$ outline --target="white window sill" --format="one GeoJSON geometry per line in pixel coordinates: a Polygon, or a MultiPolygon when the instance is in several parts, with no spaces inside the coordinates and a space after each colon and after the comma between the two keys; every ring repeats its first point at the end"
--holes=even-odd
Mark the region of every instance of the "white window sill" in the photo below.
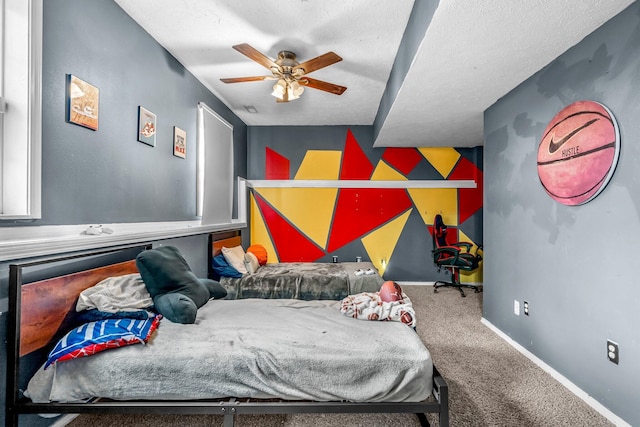
{"type": "Polygon", "coordinates": [[[83,232],[93,224],[20,227],[0,227],[0,261],[5,261],[86,250],[91,250],[123,245],[152,242],[151,241],[241,229],[247,226],[246,221],[234,220],[230,223],[202,225],[199,221],[157,222],[135,223],[101,224],[113,230],[112,234],[87,235],[83,232]]]}

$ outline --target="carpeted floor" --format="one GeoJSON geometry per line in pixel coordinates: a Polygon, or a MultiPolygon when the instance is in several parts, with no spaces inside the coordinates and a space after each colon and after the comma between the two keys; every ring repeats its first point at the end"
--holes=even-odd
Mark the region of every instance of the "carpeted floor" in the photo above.
{"type": "MultiPolygon", "coordinates": [[[[405,286],[404,290],[412,299],[418,321],[417,331],[431,352],[435,364],[450,386],[450,426],[555,426],[613,426],[610,422],[569,391],[553,378],[513,348],[480,322],[482,314],[482,293],[466,292],[467,298],[461,298],[458,290],[445,288],[434,294],[431,286],[405,286]]],[[[248,415],[236,417],[236,427],[300,427],[304,426],[325,427],[334,426],[363,427],[411,427],[420,425],[416,417],[410,414],[404,415],[379,414],[375,415],[314,414],[296,415],[248,415]]],[[[81,415],[67,425],[71,427],[150,427],[183,426],[188,427],[223,426],[222,416],[112,415],[81,415]]],[[[432,425],[437,425],[437,415],[428,417],[432,425]]]]}

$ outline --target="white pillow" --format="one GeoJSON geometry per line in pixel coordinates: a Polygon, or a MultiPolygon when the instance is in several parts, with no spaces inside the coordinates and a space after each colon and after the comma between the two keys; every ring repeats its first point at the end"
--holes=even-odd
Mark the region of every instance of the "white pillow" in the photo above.
{"type": "Polygon", "coordinates": [[[76,306],[78,312],[95,308],[102,311],[113,313],[120,311],[132,311],[145,309],[153,305],[151,297],[139,273],[109,277],[101,281],[95,285],[82,291],[79,296],[76,306]]]}
{"type": "Polygon", "coordinates": [[[250,252],[246,252],[244,258],[244,265],[248,273],[251,274],[255,273],[256,271],[260,266],[259,262],[255,254],[254,254],[250,252]]]}
{"type": "Polygon", "coordinates": [[[229,264],[239,272],[243,274],[247,273],[247,269],[244,264],[245,250],[239,245],[231,248],[222,247],[221,251],[224,257],[229,264]]]}

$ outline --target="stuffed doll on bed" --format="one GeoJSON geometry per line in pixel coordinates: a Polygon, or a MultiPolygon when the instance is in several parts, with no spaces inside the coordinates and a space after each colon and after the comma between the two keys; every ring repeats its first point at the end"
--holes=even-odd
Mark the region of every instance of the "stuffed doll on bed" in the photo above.
{"type": "Polygon", "coordinates": [[[392,321],[399,321],[411,327],[415,327],[416,323],[415,314],[412,304],[408,296],[404,293],[399,285],[393,281],[387,281],[382,284],[380,291],[376,292],[366,292],[348,296],[342,300],[341,312],[347,316],[359,319],[369,320],[392,321]]]}

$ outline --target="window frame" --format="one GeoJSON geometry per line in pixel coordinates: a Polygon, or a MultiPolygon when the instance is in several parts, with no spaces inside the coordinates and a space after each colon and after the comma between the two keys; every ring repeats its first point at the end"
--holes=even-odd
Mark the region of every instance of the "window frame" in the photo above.
{"type": "Polygon", "coordinates": [[[0,16],[2,26],[0,57],[0,220],[27,219],[41,219],[42,108],[42,62],[43,0],[0,0],[0,16]],[[27,53],[23,52],[25,45],[24,34],[28,36],[26,41],[27,53]]]}

